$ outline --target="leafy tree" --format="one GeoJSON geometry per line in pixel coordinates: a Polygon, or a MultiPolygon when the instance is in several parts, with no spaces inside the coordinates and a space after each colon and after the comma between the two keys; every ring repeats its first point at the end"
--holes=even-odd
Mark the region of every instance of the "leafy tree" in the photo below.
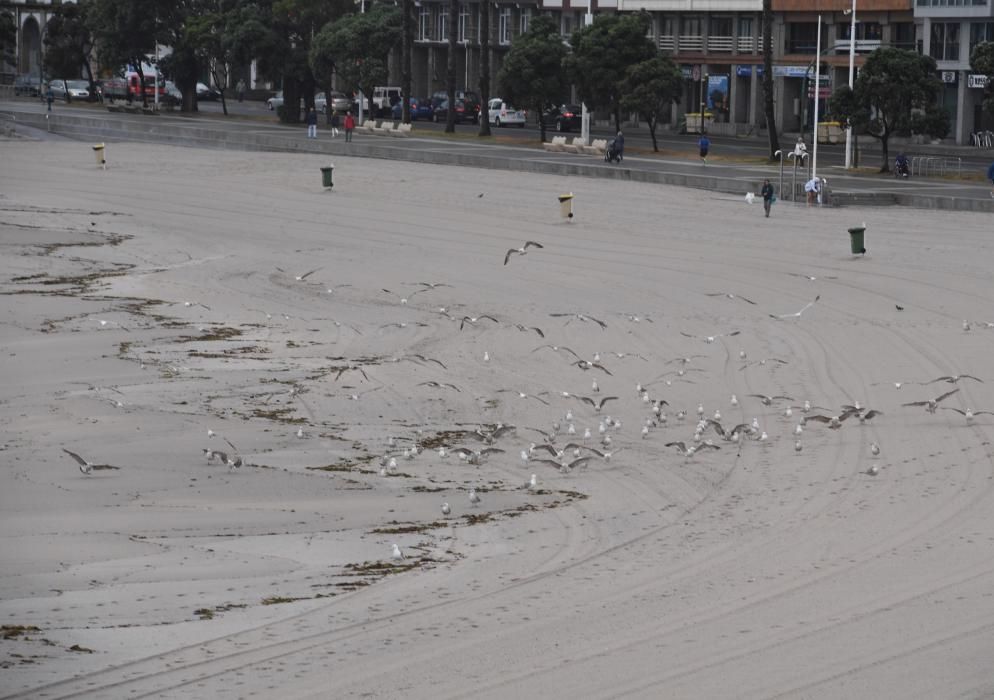
{"type": "Polygon", "coordinates": [[[15,63],[16,30],[16,22],[13,14],[8,11],[0,11],[0,66],[4,62],[11,63],[15,63]]]}
{"type": "Polygon", "coordinates": [[[78,78],[84,70],[85,76],[89,82],[91,92],[96,91],[90,63],[93,47],[93,39],[86,22],[85,14],[88,4],[64,4],[57,6],[47,22],[44,43],[46,48],[44,59],[45,69],[48,74],[70,79],[78,78]]]}
{"type": "Polygon", "coordinates": [[[596,109],[605,109],[613,114],[616,127],[620,129],[621,87],[629,67],[655,57],[656,48],[647,36],[651,23],[648,13],[643,12],[620,15],[598,15],[591,25],[576,30],[572,35],[570,41],[573,51],[567,62],[568,72],[581,100],[596,109]]]}
{"type": "MultiPolygon", "coordinates": [[[[97,52],[100,62],[117,70],[132,64],[139,76],[140,84],[144,86],[144,75],[142,64],[154,50],[157,42],[174,45],[169,33],[171,28],[183,26],[182,16],[186,4],[167,0],[90,0],[86,20],[97,48],[97,52]]],[[[145,93],[141,90],[143,104],[148,105],[145,93]]]]}
{"type": "Polygon", "coordinates": [[[971,55],[970,61],[971,67],[975,72],[987,75],[987,83],[984,92],[984,96],[982,105],[985,112],[994,118],[994,42],[982,42],[975,47],[971,55]]]}
{"type": "Polygon", "coordinates": [[[402,12],[394,5],[376,4],[365,13],[348,15],[328,24],[315,36],[310,53],[310,62],[316,73],[322,73],[334,69],[341,84],[351,91],[361,90],[370,101],[369,106],[372,111],[372,94],[375,86],[385,84],[388,77],[388,53],[402,41],[402,12]]]}
{"type": "Polygon", "coordinates": [[[480,19],[480,85],[481,109],[484,110],[483,117],[480,121],[478,135],[482,137],[491,136],[491,132],[489,120],[489,106],[491,81],[490,76],[491,72],[490,51],[491,15],[491,3],[484,1],[479,5],[480,19]]]}
{"type": "Polygon", "coordinates": [[[410,102],[412,83],[412,52],[414,41],[414,0],[402,0],[402,41],[401,74],[402,112],[402,122],[406,124],[411,123],[410,102]]]}
{"type": "Polygon", "coordinates": [[[838,88],[829,101],[829,112],[840,121],[848,121],[856,129],[863,130],[881,142],[882,152],[881,172],[888,172],[890,167],[888,145],[889,138],[896,133],[909,133],[916,130],[934,137],[941,137],[947,134],[949,123],[944,109],[936,105],[942,86],[936,75],[935,59],[912,51],[888,47],[879,49],[869,55],[851,90],[846,86],[838,88]]]}
{"type": "Polygon", "coordinates": [[[543,109],[547,103],[556,101],[568,90],[563,68],[568,52],[559,34],[558,26],[549,16],[532,17],[528,31],[519,36],[512,44],[497,75],[497,84],[504,99],[519,107],[539,114],[540,139],[545,142],[546,130],[543,109]]]}
{"type": "Polygon", "coordinates": [[[772,56],[773,17],[772,0],[763,0],[762,21],[763,44],[762,49],[764,71],[762,81],[764,101],[764,109],[770,149],[769,154],[770,160],[775,160],[777,152],[780,148],[776,124],[773,77],[772,56]]]}
{"type": "Polygon", "coordinates": [[[671,103],[679,101],[683,86],[683,79],[681,71],[668,56],[657,56],[629,67],[620,87],[622,95],[620,106],[625,110],[638,113],[647,123],[655,152],[659,151],[656,137],[656,129],[660,118],[671,103]]]}

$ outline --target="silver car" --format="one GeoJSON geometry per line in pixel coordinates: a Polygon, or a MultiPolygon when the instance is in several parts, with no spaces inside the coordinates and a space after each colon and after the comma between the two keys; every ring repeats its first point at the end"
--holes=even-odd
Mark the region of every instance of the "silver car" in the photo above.
{"type": "Polygon", "coordinates": [[[53,80],[49,82],[49,87],[56,97],[61,97],[64,99],[80,99],[84,100],[88,99],[90,95],[88,82],[83,80],[53,80]]]}

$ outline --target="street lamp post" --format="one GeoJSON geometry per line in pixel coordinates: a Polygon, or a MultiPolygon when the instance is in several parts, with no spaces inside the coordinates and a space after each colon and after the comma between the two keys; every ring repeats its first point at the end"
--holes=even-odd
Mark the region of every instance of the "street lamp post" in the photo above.
{"type": "Polygon", "coordinates": [[[819,13],[817,26],[816,59],[816,65],[814,98],[814,122],[813,126],[814,138],[812,161],[812,170],[811,177],[815,178],[817,174],[817,156],[818,152],[819,128],[820,80],[821,27],[821,16],[819,13]]]}
{"type": "MultiPolygon", "coordinates": [[[[850,11],[851,17],[849,54],[849,64],[848,85],[851,92],[854,86],[854,68],[856,32],[856,0],[852,0],[852,6],[850,11]]],[[[851,124],[847,124],[846,135],[845,162],[845,167],[847,170],[853,168],[852,128],[851,124]]]]}
{"type": "MultiPolygon", "coordinates": [[[[581,141],[586,145],[590,145],[590,115],[585,103],[581,101],[581,141]]],[[[584,26],[590,26],[593,20],[592,11],[592,0],[587,0],[587,11],[584,17],[584,26]]]]}

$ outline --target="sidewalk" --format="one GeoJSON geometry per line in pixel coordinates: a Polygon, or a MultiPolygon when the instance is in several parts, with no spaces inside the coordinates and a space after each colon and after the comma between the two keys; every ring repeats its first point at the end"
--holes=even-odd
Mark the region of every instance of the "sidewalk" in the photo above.
{"type": "MultiPolygon", "coordinates": [[[[446,138],[435,132],[413,132],[412,137],[402,138],[357,133],[352,143],[330,138],[307,140],[304,128],[249,120],[232,120],[181,114],[131,115],[95,110],[61,110],[54,112],[46,125],[45,113],[32,105],[16,103],[0,103],[0,110],[14,115],[16,125],[25,125],[82,141],[134,141],[228,149],[318,153],[503,170],[626,180],[688,187],[745,196],[746,192],[758,192],[764,178],[769,178],[781,193],[779,166],[759,162],[723,162],[719,159],[702,166],[696,158],[683,157],[682,150],[664,155],[631,153],[621,164],[606,164],[600,156],[545,152],[537,144],[506,144],[471,138],[446,138]]],[[[845,171],[840,165],[819,167],[818,175],[827,178],[833,194],[833,205],[894,205],[994,213],[989,183],[935,178],[916,178],[905,180],[845,171]]],[[[789,186],[791,170],[785,169],[785,183],[789,186]]]]}

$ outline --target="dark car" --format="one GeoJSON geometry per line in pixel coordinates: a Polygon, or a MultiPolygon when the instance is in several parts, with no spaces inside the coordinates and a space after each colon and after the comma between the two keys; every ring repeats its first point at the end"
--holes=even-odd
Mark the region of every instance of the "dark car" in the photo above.
{"type": "MultiPolygon", "coordinates": [[[[412,121],[421,120],[432,120],[434,111],[431,101],[427,99],[409,98],[410,106],[410,112],[412,121]]],[[[392,108],[392,118],[399,121],[402,117],[402,102],[398,102],[392,108]]]]}
{"type": "Polygon", "coordinates": [[[25,95],[33,97],[38,97],[41,93],[41,82],[40,77],[28,74],[22,74],[15,77],[14,87],[15,95],[18,96],[25,95]]]}
{"type": "MultiPolygon", "coordinates": [[[[477,93],[461,89],[455,92],[456,99],[463,102],[465,112],[472,116],[464,117],[460,120],[478,123],[482,108],[480,99],[477,93]]],[[[437,109],[442,103],[447,101],[448,95],[447,91],[438,91],[432,95],[432,105],[433,109],[437,109]]],[[[460,121],[459,116],[456,121],[460,121]]]]}
{"type": "MultiPolygon", "coordinates": [[[[462,99],[455,100],[455,122],[460,123],[464,122],[477,123],[479,118],[479,113],[462,99]]],[[[433,118],[434,122],[444,122],[448,120],[449,100],[445,100],[434,109],[433,118]]]]}
{"type": "Polygon", "coordinates": [[[547,126],[554,127],[557,132],[566,132],[580,129],[582,109],[580,105],[570,104],[564,104],[559,106],[553,106],[547,109],[544,115],[544,121],[547,126]]]}

